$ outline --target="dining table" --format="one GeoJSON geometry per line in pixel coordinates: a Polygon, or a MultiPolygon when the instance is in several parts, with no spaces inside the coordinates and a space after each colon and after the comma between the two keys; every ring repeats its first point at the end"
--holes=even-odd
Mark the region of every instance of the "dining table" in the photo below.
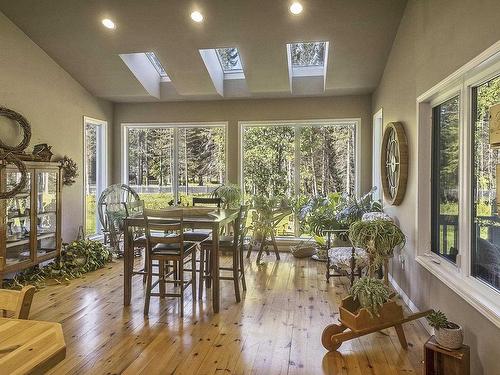
{"type": "Polygon", "coordinates": [[[0,318],[0,374],[43,374],[60,362],[66,357],[66,347],[61,324],[53,322],[5,318],[0,318]]]}
{"type": "MultiPolygon", "coordinates": [[[[219,252],[219,235],[222,228],[236,220],[239,210],[235,209],[220,209],[216,208],[204,211],[194,208],[187,207],[183,209],[183,224],[186,228],[203,229],[207,229],[211,230],[212,242],[213,245],[211,253],[210,264],[210,275],[212,283],[212,303],[214,313],[218,313],[220,309],[220,297],[219,252]]],[[[124,218],[123,228],[124,234],[124,306],[129,306],[131,302],[132,286],[132,278],[134,274],[144,274],[139,272],[135,272],[133,268],[134,264],[134,232],[141,228],[145,228],[145,221],[143,216],[139,215],[124,218]]],[[[151,223],[155,220],[149,220],[151,223]]]]}

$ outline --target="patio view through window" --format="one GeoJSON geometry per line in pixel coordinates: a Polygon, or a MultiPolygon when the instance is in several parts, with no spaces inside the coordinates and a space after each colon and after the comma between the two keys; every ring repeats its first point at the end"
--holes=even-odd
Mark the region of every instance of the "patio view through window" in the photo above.
{"type": "Polygon", "coordinates": [[[202,125],[198,126],[126,125],[125,129],[126,183],[138,192],[147,207],[154,208],[166,207],[176,201],[180,204],[191,205],[193,196],[208,197],[216,187],[225,182],[226,177],[225,154],[225,129],[224,125],[210,126],[202,125]]]}
{"type": "MultiPolygon", "coordinates": [[[[244,123],[242,134],[242,159],[243,185],[245,200],[249,201],[256,196],[272,196],[291,202],[315,195],[325,195],[333,193],[341,193],[355,194],[357,121],[330,120],[326,121],[291,123],[244,123]]],[[[296,220],[291,214],[277,226],[277,235],[282,236],[296,236],[298,232],[296,220]]]]}
{"type": "Polygon", "coordinates": [[[500,161],[500,153],[498,148],[491,148],[489,142],[489,107],[500,102],[500,76],[472,88],[472,148],[473,152],[472,189],[473,212],[472,235],[471,274],[477,278],[500,290],[500,225],[496,197],[496,168],[500,161]]]}
{"type": "Polygon", "coordinates": [[[432,250],[439,255],[455,263],[458,252],[459,193],[458,185],[459,181],[459,109],[460,97],[456,96],[433,108],[433,174],[432,179],[433,191],[431,204],[433,215],[431,234],[432,238],[432,250]]]}

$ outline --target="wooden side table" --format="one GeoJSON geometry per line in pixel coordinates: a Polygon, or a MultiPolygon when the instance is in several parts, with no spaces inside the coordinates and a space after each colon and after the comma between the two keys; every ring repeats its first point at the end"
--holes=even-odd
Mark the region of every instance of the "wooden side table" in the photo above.
{"type": "Polygon", "coordinates": [[[459,349],[453,350],[444,348],[438,345],[433,335],[424,345],[424,375],[470,375],[470,346],[464,345],[459,349]]]}

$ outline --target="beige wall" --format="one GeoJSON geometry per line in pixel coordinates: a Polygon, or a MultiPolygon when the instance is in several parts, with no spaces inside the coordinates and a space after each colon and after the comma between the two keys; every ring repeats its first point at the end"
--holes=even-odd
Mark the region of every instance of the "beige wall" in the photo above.
{"type": "MultiPolygon", "coordinates": [[[[78,227],[83,221],[83,115],[106,120],[112,128],[112,103],[96,99],[91,95],[20,30],[0,12],[0,104],[12,109],[22,114],[30,121],[32,129],[31,145],[26,152],[31,152],[33,145],[40,143],[47,143],[53,146],[53,151],[57,157],[67,155],[76,161],[80,170],[80,174],[75,185],[63,188],[63,240],[70,241],[76,236],[78,227]]],[[[0,120],[0,137],[5,143],[12,144],[20,139],[20,130],[4,120],[0,120]]]]}
{"type": "Polygon", "coordinates": [[[238,148],[238,121],[285,120],[319,119],[342,118],[361,118],[361,166],[360,187],[362,192],[370,189],[371,181],[371,96],[344,96],[342,97],[329,97],[307,98],[212,101],[127,104],[116,104],[114,116],[114,159],[113,178],[115,182],[119,182],[121,178],[120,174],[121,124],[129,122],[187,122],[228,121],[228,176],[230,181],[237,182],[238,178],[239,155],[238,148]]]}
{"type": "Polygon", "coordinates": [[[399,263],[393,260],[392,274],[396,281],[419,308],[437,308],[447,313],[449,318],[463,325],[465,330],[465,342],[471,346],[472,366],[472,374],[500,374],[500,363],[498,359],[500,344],[500,330],[451,290],[415,262],[415,246],[416,242],[415,223],[416,187],[418,179],[418,171],[414,169],[417,145],[416,98],[495,42],[500,39],[500,29],[498,25],[498,16],[500,12],[500,2],[496,0],[409,0],[380,84],[373,96],[372,109],[373,114],[382,107],[385,124],[391,121],[403,121],[408,138],[410,155],[408,185],[405,199],[399,207],[388,207],[387,211],[397,217],[408,239],[404,252],[406,266],[404,271],[399,263]]]}

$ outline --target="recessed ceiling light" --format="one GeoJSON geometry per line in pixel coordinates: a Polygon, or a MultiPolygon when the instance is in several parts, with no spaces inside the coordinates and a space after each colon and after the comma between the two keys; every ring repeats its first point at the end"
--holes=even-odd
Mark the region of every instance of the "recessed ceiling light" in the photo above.
{"type": "Polygon", "coordinates": [[[115,29],[116,27],[115,23],[111,20],[106,18],[102,20],[102,23],[106,28],[111,29],[115,29]]]}
{"type": "Polygon", "coordinates": [[[195,22],[199,23],[203,21],[203,15],[198,11],[193,11],[191,14],[191,19],[195,22]]]}
{"type": "Polygon", "coordinates": [[[292,3],[289,9],[292,14],[296,15],[300,14],[303,10],[303,6],[298,2],[293,2],[295,3],[292,3]]]}

